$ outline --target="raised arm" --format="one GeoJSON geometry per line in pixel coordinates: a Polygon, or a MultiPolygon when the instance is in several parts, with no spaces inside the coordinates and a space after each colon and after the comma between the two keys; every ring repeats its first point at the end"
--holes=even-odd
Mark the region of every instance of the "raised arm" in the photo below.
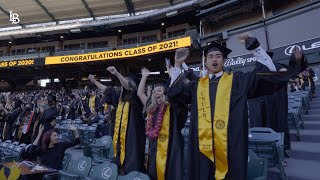
{"type": "Polygon", "coordinates": [[[262,47],[257,39],[257,38],[249,36],[251,35],[247,33],[245,34],[237,36],[240,42],[240,43],[245,44],[247,50],[248,50],[256,57],[257,61],[258,62],[266,66],[271,72],[275,72],[277,71],[275,66],[271,58],[262,47]]]}
{"type": "Polygon", "coordinates": [[[107,88],[107,87],[96,80],[95,80],[94,76],[90,74],[88,78],[91,82],[97,86],[99,90],[100,89],[103,93],[107,88]]]}
{"type": "Polygon", "coordinates": [[[106,69],[112,74],[116,76],[119,80],[124,89],[129,90],[130,90],[129,81],[124,77],[120,74],[114,66],[111,66],[106,69]]]}
{"type": "Polygon", "coordinates": [[[33,143],[33,145],[34,145],[38,146],[39,144],[39,142],[43,133],[44,127],[44,125],[40,125],[38,132],[38,134],[36,138],[33,143]]]}
{"type": "Polygon", "coordinates": [[[142,68],[141,71],[142,77],[140,81],[138,89],[137,94],[141,101],[144,106],[146,106],[146,103],[148,98],[145,93],[145,91],[144,93],[147,78],[149,75],[150,71],[146,68],[142,68]]]}
{"type": "Polygon", "coordinates": [[[167,88],[165,93],[168,101],[171,103],[186,104],[190,103],[191,102],[191,98],[190,97],[192,93],[191,92],[191,84],[187,79],[186,74],[181,74],[181,70],[180,70],[183,65],[189,54],[189,50],[187,48],[184,48],[176,50],[175,59],[175,65],[171,72],[171,80],[169,88],[167,88]]]}

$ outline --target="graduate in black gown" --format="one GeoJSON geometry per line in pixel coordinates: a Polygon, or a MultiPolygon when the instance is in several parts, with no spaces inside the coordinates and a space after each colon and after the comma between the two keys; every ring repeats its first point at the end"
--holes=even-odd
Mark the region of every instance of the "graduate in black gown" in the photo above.
{"type": "Polygon", "coordinates": [[[37,125],[37,129],[41,123],[42,125],[43,123],[44,127],[44,132],[45,132],[54,128],[56,123],[55,122],[56,117],[59,116],[59,113],[56,107],[56,97],[50,94],[47,97],[47,106],[44,110],[41,116],[40,115],[40,120],[39,122],[40,124],[37,125]]]}
{"type": "MultiPolygon", "coordinates": [[[[248,140],[248,122],[247,99],[272,93],[281,87],[282,83],[287,81],[301,70],[300,61],[292,64],[296,67],[291,72],[281,73],[270,71],[276,71],[271,59],[261,47],[258,41],[248,35],[244,35],[239,37],[240,42],[246,43],[246,49],[259,56],[258,61],[267,66],[270,72],[266,73],[260,73],[257,71],[246,73],[236,72],[232,73],[222,72],[223,61],[231,51],[218,43],[212,42],[206,49],[204,53],[206,57],[205,64],[209,74],[201,78],[189,75],[192,82],[188,83],[182,80],[178,80],[170,87],[168,91],[175,91],[176,94],[180,93],[185,95],[185,103],[191,103],[190,131],[189,148],[189,171],[186,179],[195,180],[223,179],[234,180],[245,180],[247,176],[248,140]]],[[[182,63],[186,59],[175,59],[175,69],[180,69],[182,63]]],[[[180,48],[176,53],[180,51],[186,51],[180,48]]]]}
{"type": "MultiPolygon", "coordinates": [[[[145,108],[145,112],[147,116],[146,134],[149,141],[149,149],[147,159],[147,174],[150,176],[151,180],[183,180],[183,138],[181,132],[186,120],[187,110],[186,106],[179,101],[180,96],[176,96],[169,102],[166,101],[165,93],[166,85],[161,83],[155,85],[149,98],[145,93],[145,84],[150,71],[144,67],[141,71],[142,77],[138,89],[138,95],[145,108]]],[[[169,96],[173,96],[172,94],[168,94],[169,96]]]]}
{"type": "Polygon", "coordinates": [[[14,125],[17,119],[22,112],[23,112],[22,107],[23,102],[21,100],[17,99],[15,99],[12,104],[13,108],[9,111],[6,117],[5,122],[3,133],[3,139],[8,140],[12,140],[13,136],[14,125]]]}
{"type": "MultiPolygon", "coordinates": [[[[120,98],[118,106],[117,104],[116,120],[114,134],[113,139],[113,143],[115,158],[114,162],[118,165],[120,170],[120,174],[127,174],[133,171],[137,171],[144,172],[144,162],[145,140],[146,142],[145,133],[145,125],[142,114],[143,105],[137,95],[137,88],[138,80],[132,73],[127,77],[123,77],[117,70],[114,66],[106,68],[107,70],[118,78],[122,86],[122,91],[120,94],[120,98]]],[[[89,74],[89,78],[99,89],[103,91],[106,97],[109,104],[115,104],[113,97],[119,96],[117,91],[110,87],[108,88],[100,83],[93,78],[95,77],[89,74]]]]}
{"type": "MultiPolygon", "coordinates": [[[[288,124],[288,96],[287,85],[289,81],[287,82],[283,82],[283,83],[282,87],[273,94],[272,95],[268,95],[264,97],[265,103],[263,107],[260,111],[257,111],[260,115],[263,120],[262,126],[255,126],[258,127],[269,127],[273,129],[274,131],[279,132],[283,132],[284,134],[284,150],[291,150],[290,139],[289,129],[288,124]]],[[[274,63],[276,68],[278,72],[287,72],[290,67],[286,65],[275,62],[274,63]]],[[[266,72],[269,70],[265,67],[261,63],[257,62],[257,68],[261,72],[266,72]]]]}

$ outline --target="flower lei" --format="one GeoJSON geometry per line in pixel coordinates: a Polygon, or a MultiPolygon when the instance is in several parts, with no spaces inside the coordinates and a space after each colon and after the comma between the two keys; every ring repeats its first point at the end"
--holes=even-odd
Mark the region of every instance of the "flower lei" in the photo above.
{"type": "Polygon", "coordinates": [[[156,123],[157,124],[153,125],[153,120],[155,115],[156,107],[153,108],[148,114],[147,119],[146,117],[147,122],[146,129],[146,134],[148,138],[153,139],[157,139],[159,135],[161,129],[164,116],[167,107],[166,104],[162,103],[160,106],[160,109],[157,118],[156,123]]]}

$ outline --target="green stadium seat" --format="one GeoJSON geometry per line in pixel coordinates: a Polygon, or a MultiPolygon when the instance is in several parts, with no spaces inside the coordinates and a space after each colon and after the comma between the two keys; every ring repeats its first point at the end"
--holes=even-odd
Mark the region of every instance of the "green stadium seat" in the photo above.
{"type": "Polygon", "coordinates": [[[249,149],[248,152],[248,165],[247,176],[247,180],[258,180],[256,179],[263,180],[267,180],[267,173],[268,163],[267,159],[261,158],[258,157],[253,151],[249,149]]]}
{"type": "Polygon", "coordinates": [[[59,179],[62,180],[78,180],[83,179],[87,177],[92,166],[92,162],[91,158],[87,157],[80,157],[79,159],[75,160],[71,160],[68,165],[66,169],[66,171],[60,170],[59,173],[59,179]]]}
{"type": "Polygon", "coordinates": [[[280,173],[281,179],[287,179],[287,176],[284,170],[283,161],[284,163],[284,134],[282,133],[277,133],[271,129],[269,128],[250,128],[249,131],[249,149],[250,149],[255,153],[256,153],[258,157],[268,159],[268,163],[269,167],[276,167],[279,169],[280,173]]]}
{"type": "Polygon", "coordinates": [[[103,137],[96,139],[94,143],[90,145],[91,150],[92,154],[92,157],[94,160],[99,162],[108,161],[112,160],[113,156],[112,140],[111,136],[103,136],[103,137]]]}
{"type": "Polygon", "coordinates": [[[298,109],[294,109],[289,107],[288,110],[288,125],[289,129],[295,129],[296,131],[296,135],[299,141],[301,140],[300,128],[299,117],[299,113],[298,109]]]}
{"type": "Polygon", "coordinates": [[[128,174],[124,176],[119,176],[118,175],[117,180],[150,180],[150,177],[147,175],[136,171],[132,171],[134,172],[131,172],[128,174]]]}
{"type": "Polygon", "coordinates": [[[105,179],[112,180],[116,180],[118,175],[118,169],[117,165],[114,164],[110,162],[105,162],[97,166],[93,166],[90,171],[89,176],[85,179],[88,180],[107,180],[105,179]]]}

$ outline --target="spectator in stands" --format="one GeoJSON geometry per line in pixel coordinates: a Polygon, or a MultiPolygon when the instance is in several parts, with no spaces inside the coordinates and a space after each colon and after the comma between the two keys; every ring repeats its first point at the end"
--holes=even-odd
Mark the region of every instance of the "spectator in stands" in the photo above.
{"type": "Polygon", "coordinates": [[[47,106],[44,110],[43,113],[40,118],[40,124],[43,124],[45,128],[45,132],[51,129],[55,126],[55,119],[59,114],[59,113],[56,107],[56,97],[50,94],[48,94],[46,98],[47,100],[47,106]]]}
{"type": "Polygon", "coordinates": [[[42,164],[51,168],[57,169],[61,169],[63,159],[65,150],[76,145],[80,143],[79,137],[79,133],[74,125],[70,125],[69,128],[71,131],[72,129],[75,139],[73,142],[58,142],[58,134],[55,129],[52,129],[48,131],[43,134],[45,127],[42,124],[39,129],[37,137],[30,148],[29,154],[35,154],[39,156],[40,156],[41,161],[41,165],[42,164]],[[42,135],[43,133],[42,141],[41,146],[39,144],[42,135]]]}
{"type": "Polygon", "coordinates": [[[145,108],[147,116],[146,134],[149,140],[149,147],[147,167],[147,173],[151,178],[152,180],[169,179],[183,180],[183,139],[181,131],[186,121],[187,109],[184,104],[179,103],[179,96],[175,100],[167,103],[165,93],[166,85],[160,83],[155,85],[155,86],[150,97],[144,92],[147,78],[150,72],[148,69],[144,68],[141,71],[142,77],[139,85],[137,94],[145,108]]]}
{"type": "Polygon", "coordinates": [[[18,119],[20,120],[16,122],[15,135],[14,139],[20,143],[24,143],[27,144],[31,143],[32,128],[30,128],[31,124],[32,121],[34,117],[34,113],[32,110],[33,105],[28,103],[24,108],[23,111],[24,109],[23,113],[21,113],[18,119]]]}
{"type": "Polygon", "coordinates": [[[12,107],[13,107],[7,115],[5,121],[3,136],[4,139],[7,140],[12,140],[13,132],[13,126],[16,121],[18,117],[22,112],[22,106],[23,104],[21,100],[17,99],[16,98],[13,102],[12,107]]]}
{"type": "Polygon", "coordinates": [[[313,78],[315,77],[315,73],[311,67],[308,67],[307,70],[309,74],[309,81],[310,85],[309,83],[311,90],[312,96],[315,97],[315,84],[313,78]]]}
{"type": "Polygon", "coordinates": [[[0,104],[0,134],[2,134],[5,122],[5,119],[8,113],[8,111],[5,107],[6,103],[6,100],[5,102],[2,98],[0,104]]]}

